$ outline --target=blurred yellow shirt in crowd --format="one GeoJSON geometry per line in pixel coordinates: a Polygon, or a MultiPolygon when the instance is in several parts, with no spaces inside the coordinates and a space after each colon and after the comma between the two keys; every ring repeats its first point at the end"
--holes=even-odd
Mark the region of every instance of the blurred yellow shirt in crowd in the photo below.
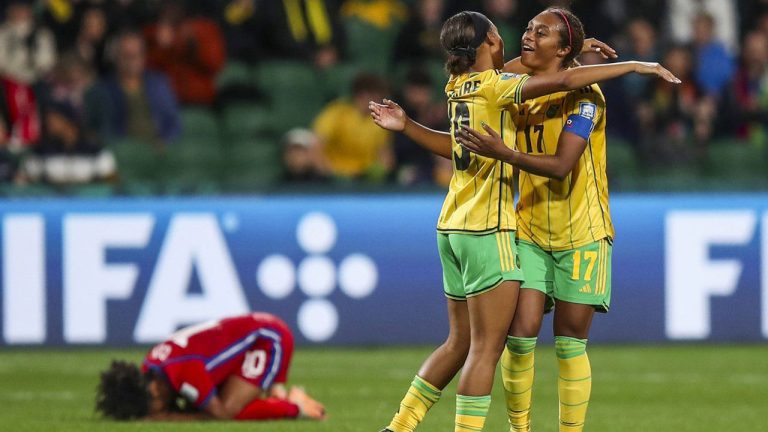
{"type": "Polygon", "coordinates": [[[315,120],[313,129],[323,142],[323,152],[334,175],[345,177],[356,177],[364,174],[382,162],[381,155],[391,147],[391,133],[377,126],[373,121],[368,113],[363,114],[350,102],[341,100],[333,102],[324,108],[315,120]]]}
{"type": "Polygon", "coordinates": [[[408,16],[408,8],[405,4],[398,0],[347,0],[343,5],[341,9],[341,13],[344,17],[349,18],[354,17],[382,29],[386,29],[405,21],[408,16]]]}

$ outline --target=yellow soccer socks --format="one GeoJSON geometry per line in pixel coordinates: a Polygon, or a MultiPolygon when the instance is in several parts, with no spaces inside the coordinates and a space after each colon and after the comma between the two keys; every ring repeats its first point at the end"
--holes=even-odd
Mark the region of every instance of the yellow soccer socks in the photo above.
{"type": "Polygon", "coordinates": [[[560,432],[579,432],[583,430],[591,389],[591,370],[589,360],[586,351],[587,340],[561,336],[555,336],[555,347],[559,370],[558,385],[558,390],[560,405],[560,432]]]}
{"type": "Polygon", "coordinates": [[[536,337],[527,338],[523,337],[508,336],[506,346],[501,358],[501,372],[506,401],[507,413],[511,432],[525,432],[530,431],[530,415],[532,391],[534,376],[534,352],[537,341],[536,337]]]}
{"type": "Polygon", "coordinates": [[[475,396],[457,395],[456,404],[456,411],[455,432],[479,432],[483,430],[484,425],[491,401],[491,395],[479,396],[475,396]]]}
{"type": "Polygon", "coordinates": [[[408,391],[400,404],[400,407],[387,429],[393,432],[412,432],[423,419],[428,411],[439,399],[441,395],[441,391],[418,376],[415,376],[408,391]]]}

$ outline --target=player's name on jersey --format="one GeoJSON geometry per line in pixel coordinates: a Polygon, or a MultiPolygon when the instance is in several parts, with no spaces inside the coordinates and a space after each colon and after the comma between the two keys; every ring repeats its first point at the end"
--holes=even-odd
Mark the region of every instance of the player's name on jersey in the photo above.
{"type": "Polygon", "coordinates": [[[458,97],[470,93],[475,92],[479,89],[481,84],[481,80],[472,80],[464,83],[464,85],[448,94],[449,98],[458,97]]]}

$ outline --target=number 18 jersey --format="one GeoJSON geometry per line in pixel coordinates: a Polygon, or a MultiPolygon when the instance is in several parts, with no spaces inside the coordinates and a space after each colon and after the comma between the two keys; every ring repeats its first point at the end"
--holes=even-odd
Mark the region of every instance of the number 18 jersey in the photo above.
{"type": "Polygon", "coordinates": [[[461,127],[469,127],[481,131],[483,122],[500,133],[505,143],[511,148],[515,148],[516,134],[514,119],[521,99],[522,87],[529,76],[501,72],[495,69],[482,72],[465,74],[451,77],[445,89],[448,100],[448,114],[451,120],[453,174],[437,225],[437,231],[479,234],[516,229],[514,206],[514,183],[512,167],[500,161],[470,153],[455,141],[461,127]]]}

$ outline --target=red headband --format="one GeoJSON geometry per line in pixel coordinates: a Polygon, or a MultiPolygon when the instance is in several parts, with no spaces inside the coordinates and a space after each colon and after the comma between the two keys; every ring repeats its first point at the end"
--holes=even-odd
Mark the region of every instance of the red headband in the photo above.
{"type": "Polygon", "coordinates": [[[563,11],[558,9],[557,12],[561,15],[567,26],[569,35],[569,45],[572,49],[573,48],[572,41],[572,32],[571,27],[569,21],[563,11]]]}

